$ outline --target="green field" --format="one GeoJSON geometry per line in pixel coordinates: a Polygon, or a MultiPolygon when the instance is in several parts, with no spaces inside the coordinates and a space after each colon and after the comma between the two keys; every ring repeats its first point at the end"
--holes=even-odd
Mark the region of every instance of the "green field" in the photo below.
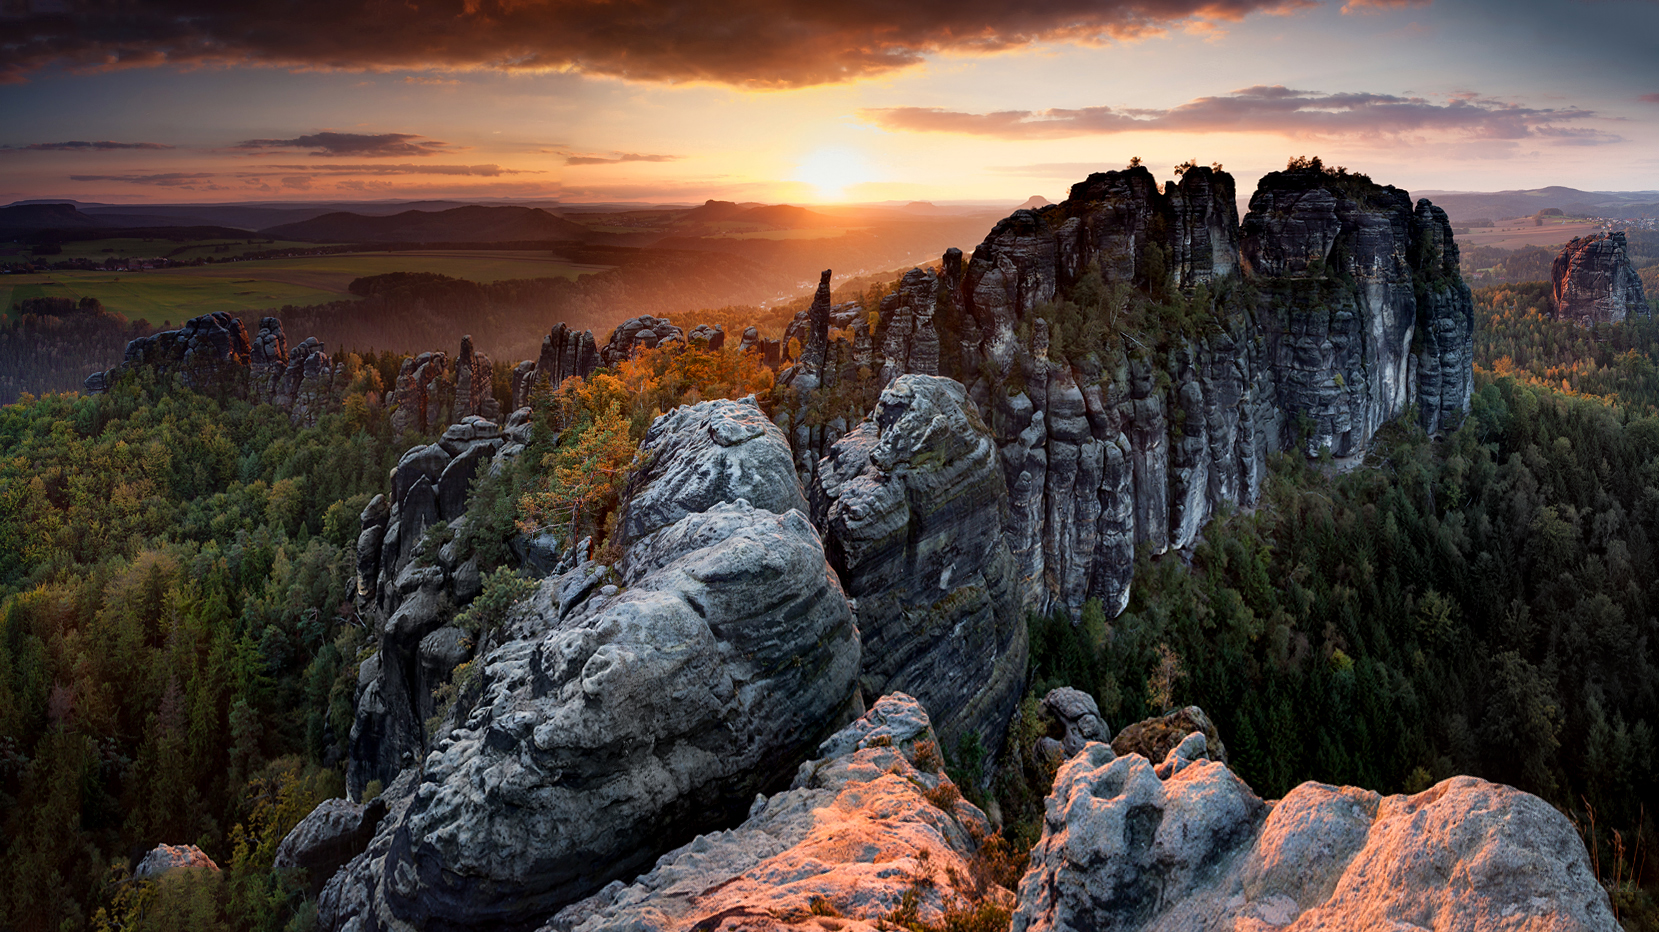
{"type": "Polygon", "coordinates": [[[320,244],[268,240],[251,233],[247,239],[221,239],[178,241],[158,237],[146,238],[121,237],[62,243],[62,254],[42,258],[51,261],[85,258],[100,262],[106,258],[146,258],[165,257],[177,261],[188,261],[198,258],[224,259],[254,253],[287,249],[313,249],[320,244]]]}
{"type": "Polygon", "coordinates": [[[578,265],[552,258],[544,251],[436,251],[350,254],[334,256],[286,258],[145,271],[97,272],[66,271],[0,276],[0,305],[9,315],[14,304],[37,296],[96,297],[108,309],[134,320],[143,319],[157,325],[217,311],[237,312],[278,308],[285,304],[312,305],[349,297],[348,286],[356,278],[399,271],[427,271],[482,282],[521,278],[568,277],[604,270],[604,266],[578,265]]]}

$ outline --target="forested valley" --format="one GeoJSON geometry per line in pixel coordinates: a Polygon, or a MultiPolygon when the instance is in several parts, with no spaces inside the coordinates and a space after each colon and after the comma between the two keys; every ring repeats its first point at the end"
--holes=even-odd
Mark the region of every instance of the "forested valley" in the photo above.
{"type": "MultiPolygon", "coordinates": [[[[1114,619],[1091,602],[1080,616],[1032,617],[1028,698],[1004,749],[965,739],[944,755],[970,796],[999,806],[1011,859],[1035,842],[1053,766],[1022,752],[1039,697],[1058,684],[1089,691],[1114,726],[1192,703],[1215,719],[1237,772],[1266,798],[1310,779],[1393,792],[1418,791],[1451,774],[1471,773],[1535,792],[1574,818],[1628,928],[1656,928],[1650,858],[1659,677],[1654,654],[1659,596],[1659,331],[1650,317],[1585,329],[1550,319],[1547,284],[1489,287],[1477,293],[1473,411],[1457,432],[1433,442],[1406,417],[1383,432],[1362,469],[1339,473],[1326,461],[1279,455],[1259,508],[1216,516],[1190,552],[1138,557],[1130,608],[1114,619]]],[[[127,375],[105,395],[26,397],[0,410],[0,929],[308,929],[315,913],[306,878],[273,870],[276,844],[320,800],[343,793],[342,763],[358,669],[371,642],[353,608],[358,516],[406,447],[435,439],[395,435],[377,397],[398,360],[343,355],[353,379],[342,409],[300,429],[279,409],[207,397],[141,374],[127,375]],[[198,844],[225,869],[156,883],[133,880],[134,861],[158,842],[198,844]]],[[[475,480],[470,496],[481,551],[502,565],[519,526],[544,526],[556,515],[603,548],[636,448],[654,414],[687,400],[752,394],[773,405],[772,374],[729,342],[721,349],[654,350],[535,398],[535,439],[517,467],[475,480]]],[[[485,597],[510,591],[509,575],[495,574],[485,597]]]]}

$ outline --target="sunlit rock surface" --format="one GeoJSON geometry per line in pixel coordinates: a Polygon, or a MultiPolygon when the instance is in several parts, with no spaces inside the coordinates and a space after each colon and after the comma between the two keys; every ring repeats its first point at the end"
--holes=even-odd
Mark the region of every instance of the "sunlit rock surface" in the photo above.
{"type": "Polygon", "coordinates": [[[1020,888],[1014,932],[1149,930],[1293,930],[1458,929],[1481,930],[1616,930],[1606,895],[1594,877],[1583,843],[1565,816],[1531,794],[1470,777],[1454,777],[1416,795],[1383,797],[1356,788],[1304,783],[1277,803],[1264,803],[1225,765],[1202,757],[1203,733],[1192,733],[1156,767],[1139,753],[1117,757],[1108,745],[1093,743],[1061,766],[1046,805],[1044,829],[1020,888]]]}
{"type": "Polygon", "coordinates": [[[725,919],[742,928],[772,928],[812,922],[814,914],[829,917],[839,931],[877,929],[912,894],[919,922],[939,923],[947,909],[984,901],[1011,906],[1012,893],[976,877],[971,860],[991,826],[977,808],[950,793],[949,779],[937,771],[936,740],[925,709],[911,696],[896,694],[881,698],[864,717],[823,744],[816,759],[802,766],[791,788],[753,801],[748,818],[734,829],[701,836],[662,857],[653,869],[630,884],[616,883],[558,913],[542,932],[680,932],[714,928],[725,919]]]}

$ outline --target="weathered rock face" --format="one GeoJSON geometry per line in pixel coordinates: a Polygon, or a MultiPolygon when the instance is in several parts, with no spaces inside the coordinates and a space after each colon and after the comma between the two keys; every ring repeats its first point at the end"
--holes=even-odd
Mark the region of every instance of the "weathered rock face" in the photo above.
{"type": "Polygon", "coordinates": [[[460,351],[456,364],[453,415],[457,422],[476,416],[493,421],[500,420],[500,405],[492,394],[492,363],[488,356],[474,350],[471,335],[463,336],[460,351]]]}
{"type": "Polygon", "coordinates": [[[644,315],[626,320],[613,330],[608,342],[599,352],[600,366],[613,366],[630,357],[641,348],[653,348],[665,342],[676,341],[684,343],[685,337],[684,332],[665,318],[657,318],[650,315],[644,315]]]}
{"type": "Polygon", "coordinates": [[[452,391],[453,383],[449,377],[448,356],[442,352],[428,352],[404,359],[387,400],[394,430],[401,433],[408,431],[426,433],[447,421],[448,411],[444,403],[452,391]]]}
{"type": "Polygon", "coordinates": [[[481,591],[478,561],[457,551],[454,539],[465,526],[468,485],[479,470],[501,465],[524,448],[494,423],[475,415],[447,428],[439,442],[410,448],[392,471],[388,492],[372,500],[361,515],[357,549],[359,614],[375,625],[377,654],[360,665],[347,770],[347,787],[357,799],[372,780],[387,785],[428,751],[424,722],[434,714],[433,691],[449,678],[450,671],[470,657],[472,639],[447,626],[457,611],[481,591]],[[425,533],[437,527],[453,539],[423,559],[420,548],[425,533]]]}
{"type": "Polygon", "coordinates": [[[191,319],[178,330],[165,331],[129,341],[120,364],[107,372],[92,373],[85,382],[88,392],[104,391],[120,374],[142,368],[153,369],[159,374],[175,373],[186,386],[209,394],[242,395],[248,390],[248,368],[253,349],[241,320],[227,313],[217,312],[191,319]]]}
{"type": "Polygon", "coordinates": [[[1119,757],[1105,744],[1092,743],[1061,767],[1046,805],[1044,831],[1021,887],[1013,930],[1354,930],[1388,928],[1610,930],[1617,928],[1580,838],[1565,817],[1537,797],[1470,777],[1454,777],[1414,796],[1381,797],[1368,791],[1306,782],[1276,804],[1265,804],[1224,765],[1182,748],[1203,743],[1203,734],[1193,734],[1157,768],[1137,753],[1119,757]]]}
{"type": "Polygon", "coordinates": [[[1572,239],[1562,250],[1552,266],[1552,285],[1557,317],[1572,320],[1581,324],[1618,322],[1633,314],[1650,314],[1641,280],[1628,259],[1626,238],[1624,232],[1613,232],[1572,239]]]}
{"type": "Polygon", "coordinates": [[[808,506],[798,484],[778,478],[793,475],[787,438],[764,414],[753,396],[740,400],[719,400],[681,406],[655,420],[640,446],[650,461],[631,479],[618,529],[622,546],[629,546],[650,534],[718,503],[743,500],[758,508],[782,514],[794,509],[806,515],[808,506]]]}
{"type": "Polygon", "coordinates": [[[815,520],[824,531],[830,558],[849,596],[856,599],[864,652],[861,680],[867,695],[901,691],[915,696],[933,710],[949,745],[970,732],[979,734],[986,747],[997,748],[1022,691],[1029,645],[1013,562],[1002,532],[1009,501],[993,439],[960,383],[943,377],[904,375],[886,387],[869,419],[835,444],[817,470],[811,497],[815,520]]]}
{"type": "Polygon", "coordinates": [[[835,929],[878,929],[910,891],[916,896],[917,920],[939,924],[947,908],[965,902],[1012,902],[1012,893],[994,885],[977,885],[970,862],[990,827],[982,812],[958,797],[942,808],[926,798],[949,782],[917,748],[935,740],[926,711],[909,695],[883,696],[865,716],[821,745],[818,759],[803,765],[791,789],[753,801],[747,820],[737,828],[704,836],[661,857],[655,868],[628,885],[618,883],[559,912],[542,932],[593,932],[629,930],[664,932],[712,928],[711,917],[770,927],[809,920],[814,913],[836,916],[835,929]]]}
{"type": "MultiPolygon", "coordinates": [[[[700,500],[660,526],[646,521],[614,570],[588,563],[545,582],[509,622],[505,641],[482,658],[478,700],[458,707],[420,769],[419,788],[401,815],[394,809],[367,852],[333,880],[324,927],[340,928],[353,919],[380,930],[524,927],[617,878],[634,875],[674,841],[740,819],[756,792],[775,786],[827,735],[857,714],[858,635],[845,597],[824,556],[821,540],[801,511],[788,452],[775,428],[760,430],[728,446],[773,445],[776,452],[747,451],[744,468],[767,469],[762,482],[744,479],[759,501],[790,505],[782,515],[742,500],[700,500]]],[[[658,463],[687,462],[675,450],[745,425],[750,404],[710,401],[664,417],[673,425],[652,430],[658,463]]],[[[634,502],[652,501],[651,515],[673,512],[649,484],[633,491],[634,502]]],[[[657,472],[653,481],[685,490],[690,499],[709,486],[657,472]]]]}
{"type": "MultiPolygon", "coordinates": [[[[1241,225],[1231,175],[1196,167],[1161,189],[1149,171],[1139,167],[1089,176],[1060,204],[1016,212],[995,226],[964,267],[959,253],[947,253],[938,272],[911,271],[883,305],[874,343],[881,383],[907,372],[939,373],[961,380],[987,420],[1000,453],[1010,504],[1004,526],[1026,608],[1079,610],[1086,599],[1099,598],[1110,615],[1127,607],[1135,546],[1158,552],[1189,546],[1219,505],[1254,506],[1272,453],[1295,449],[1312,456],[1327,447],[1340,467],[1359,464],[1378,428],[1417,403],[1423,427],[1433,433],[1454,429],[1467,409],[1472,388],[1472,300],[1457,271],[1458,253],[1443,211],[1357,176],[1298,169],[1265,176],[1241,225]],[[1158,317],[1177,304],[1206,321],[1174,334],[1158,317]],[[1087,301],[1086,314],[1063,302],[1087,301]]],[[[796,448],[799,473],[808,484],[849,420],[836,406],[856,401],[834,366],[803,350],[801,363],[779,376],[819,406],[800,405],[780,416],[796,448]]],[[[857,349],[844,339],[826,347],[825,360],[857,349]]],[[[814,306],[828,307],[827,282],[814,306]]]]}

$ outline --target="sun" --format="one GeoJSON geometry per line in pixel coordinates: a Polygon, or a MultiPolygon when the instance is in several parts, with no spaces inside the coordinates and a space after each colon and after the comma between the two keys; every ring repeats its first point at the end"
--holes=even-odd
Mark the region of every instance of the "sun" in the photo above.
{"type": "Polygon", "coordinates": [[[875,170],[863,153],[851,148],[822,148],[814,151],[805,156],[797,166],[792,179],[812,185],[823,200],[842,200],[846,189],[851,186],[875,180],[875,170]]]}

